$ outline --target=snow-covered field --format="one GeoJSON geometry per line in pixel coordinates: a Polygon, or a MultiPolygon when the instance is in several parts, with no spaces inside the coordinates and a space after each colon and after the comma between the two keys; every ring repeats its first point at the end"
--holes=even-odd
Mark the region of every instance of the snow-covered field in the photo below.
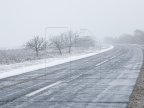
{"type": "Polygon", "coordinates": [[[111,47],[105,48],[103,49],[98,51],[98,50],[94,52],[89,53],[87,52],[88,53],[76,54],[77,55],[73,54],[70,55],[53,58],[44,59],[38,60],[29,61],[21,63],[17,63],[9,65],[0,65],[0,79],[1,79],[17,75],[32,71],[47,67],[49,67],[57,65],[68,62],[71,60],[72,61],[80,59],[87,57],[92,56],[96,54],[98,54],[109,50],[113,48],[113,46],[109,46],[111,47]]]}

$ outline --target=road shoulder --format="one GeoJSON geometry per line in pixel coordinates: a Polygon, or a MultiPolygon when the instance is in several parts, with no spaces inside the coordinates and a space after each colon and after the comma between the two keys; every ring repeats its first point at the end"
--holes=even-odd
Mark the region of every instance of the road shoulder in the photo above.
{"type": "Polygon", "coordinates": [[[143,62],[143,66],[142,64],[141,70],[139,74],[139,76],[137,80],[133,91],[130,97],[130,102],[129,100],[128,107],[126,108],[144,108],[144,60],[143,62]]]}

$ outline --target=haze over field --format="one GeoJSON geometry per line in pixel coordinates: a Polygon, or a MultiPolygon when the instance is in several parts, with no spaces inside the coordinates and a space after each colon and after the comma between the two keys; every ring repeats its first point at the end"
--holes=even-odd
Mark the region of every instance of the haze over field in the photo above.
{"type": "Polygon", "coordinates": [[[13,48],[21,46],[25,42],[30,39],[35,35],[45,36],[44,35],[44,31],[45,27],[50,26],[67,26],[73,29],[87,28],[91,31],[88,33],[93,35],[97,38],[102,38],[108,36],[118,36],[124,33],[132,33],[135,29],[139,29],[144,30],[144,23],[143,25],[144,19],[144,11],[143,3],[144,5],[144,0],[0,0],[0,29],[1,27],[0,34],[0,48],[13,48]]]}

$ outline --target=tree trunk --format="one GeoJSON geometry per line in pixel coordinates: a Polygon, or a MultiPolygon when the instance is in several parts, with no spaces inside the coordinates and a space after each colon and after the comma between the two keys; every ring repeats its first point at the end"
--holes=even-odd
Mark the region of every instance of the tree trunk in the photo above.
{"type": "Polygon", "coordinates": [[[60,55],[62,55],[62,53],[61,48],[58,48],[60,55]]]}
{"type": "Polygon", "coordinates": [[[71,46],[69,46],[69,55],[71,52],[71,46]]]}
{"type": "Polygon", "coordinates": [[[40,56],[39,55],[39,53],[37,49],[36,51],[36,57],[40,56]]]}

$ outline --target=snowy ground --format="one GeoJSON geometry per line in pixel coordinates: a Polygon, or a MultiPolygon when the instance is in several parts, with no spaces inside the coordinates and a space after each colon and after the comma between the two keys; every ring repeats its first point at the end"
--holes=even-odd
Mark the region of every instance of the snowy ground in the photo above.
{"type": "Polygon", "coordinates": [[[36,60],[29,62],[18,63],[9,65],[0,65],[0,79],[1,79],[17,75],[32,71],[47,67],[49,67],[57,65],[68,62],[71,60],[72,61],[80,59],[87,57],[92,56],[96,54],[98,54],[109,50],[113,48],[113,46],[109,46],[111,47],[107,48],[97,51],[89,53],[77,54],[76,55],[74,54],[68,56],[64,56],[56,58],[51,58],[39,60],[36,60]]]}

